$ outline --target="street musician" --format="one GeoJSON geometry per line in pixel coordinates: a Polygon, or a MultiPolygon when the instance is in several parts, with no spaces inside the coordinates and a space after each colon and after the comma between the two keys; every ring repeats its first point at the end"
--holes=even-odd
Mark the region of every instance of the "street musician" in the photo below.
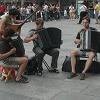
{"type": "Polygon", "coordinates": [[[20,32],[20,28],[18,31],[16,27],[20,25],[21,22],[16,20],[17,15],[19,15],[19,11],[17,9],[13,8],[11,9],[6,13],[0,17],[0,35],[3,35],[5,30],[5,29],[10,28],[14,30],[15,31],[16,31],[20,32]]]}
{"type": "MultiPolygon", "coordinates": [[[[69,73],[67,78],[70,79],[76,76],[77,76],[76,72],[75,68],[76,70],[75,66],[76,68],[76,57],[79,56],[88,56],[88,58],[85,64],[85,67],[80,75],[80,80],[84,80],[86,75],[85,75],[87,70],[89,69],[92,63],[93,59],[94,58],[96,54],[95,54],[94,50],[90,49],[92,50],[86,51],[81,51],[80,48],[78,48],[71,51],[71,65],[72,71],[70,74],[69,73]]],[[[83,29],[81,29],[78,33],[74,42],[75,42],[75,44],[81,45],[82,43],[81,35],[79,34],[83,34],[86,33],[90,30],[96,30],[96,29],[89,26],[90,22],[90,19],[86,16],[85,16],[82,21],[83,25],[83,29]]],[[[84,37],[83,38],[84,40],[84,37]]]]}
{"type": "Polygon", "coordinates": [[[19,13],[19,11],[17,9],[14,8],[10,9],[8,13],[2,16],[1,15],[0,22],[0,65],[3,65],[5,67],[10,68],[8,67],[13,65],[14,68],[17,64],[17,66],[19,65],[18,73],[17,74],[15,80],[17,83],[28,83],[28,78],[24,76],[23,75],[24,72],[28,62],[28,58],[24,56],[13,56],[16,54],[17,50],[17,48],[13,46],[14,47],[10,48],[9,42],[6,42],[5,35],[7,35],[10,31],[10,34],[16,32],[12,29],[11,29],[10,25],[16,24],[16,25],[18,24],[19,26],[19,22],[16,21],[16,17],[19,13]]]}
{"type": "Polygon", "coordinates": [[[28,43],[32,41],[34,42],[34,45],[33,50],[36,55],[37,55],[38,69],[37,67],[38,70],[37,75],[41,76],[43,71],[42,62],[45,55],[46,54],[51,55],[49,56],[53,56],[52,57],[51,67],[49,71],[51,72],[58,73],[59,73],[59,70],[56,68],[58,68],[57,63],[59,55],[59,52],[57,48],[52,48],[46,49],[44,50],[40,48],[41,46],[37,44],[38,43],[36,41],[41,38],[38,36],[38,32],[39,30],[43,30],[44,28],[44,23],[43,19],[39,18],[38,18],[35,23],[36,25],[36,29],[30,30],[27,36],[25,37],[24,42],[27,43],[28,43]]]}

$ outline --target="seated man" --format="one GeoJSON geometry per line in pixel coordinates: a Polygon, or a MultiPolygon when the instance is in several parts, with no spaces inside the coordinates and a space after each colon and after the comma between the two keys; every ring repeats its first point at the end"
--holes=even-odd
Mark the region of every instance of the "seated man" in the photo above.
{"type": "Polygon", "coordinates": [[[42,50],[36,42],[38,40],[39,36],[37,31],[40,30],[44,29],[43,28],[44,23],[43,19],[39,18],[36,20],[36,29],[35,30],[31,30],[29,34],[28,34],[24,40],[24,42],[29,43],[27,42],[33,41],[34,45],[34,46],[33,50],[36,55],[37,55],[38,69],[38,73],[36,74],[41,75],[42,75],[43,68],[42,67],[42,63],[44,55],[47,54],[51,56],[52,56],[51,68],[50,72],[60,73],[59,72],[57,68],[57,62],[59,54],[59,51],[55,48],[52,49],[52,48],[48,50],[46,49],[47,50],[42,50]]]}
{"type": "MultiPolygon", "coordinates": [[[[5,36],[9,33],[6,33],[10,31],[9,30],[5,30],[5,31],[0,39],[0,65],[4,66],[6,68],[7,66],[7,69],[11,67],[15,67],[19,65],[18,73],[17,73],[15,81],[19,83],[28,83],[28,78],[27,78],[24,76],[23,75],[28,62],[28,58],[23,56],[21,57],[14,56],[16,55],[16,53],[17,49],[13,46],[11,46],[10,41],[10,35],[9,38],[5,36]]],[[[11,31],[13,32],[12,29],[11,31]]]]}
{"type": "MultiPolygon", "coordinates": [[[[70,79],[76,76],[75,65],[76,67],[76,57],[78,56],[87,55],[88,57],[87,61],[86,62],[85,67],[81,74],[80,75],[80,80],[84,80],[85,78],[86,71],[89,69],[92,63],[93,59],[95,56],[95,52],[93,50],[87,51],[89,52],[83,51],[78,50],[80,49],[75,49],[71,51],[71,63],[72,71],[68,76],[67,78],[70,79]]],[[[82,21],[83,23],[83,29],[80,30],[77,35],[75,40],[75,44],[76,44],[80,45],[82,41],[81,40],[80,34],[83,34],[88,32],[88,30],[96,30],[94,28],[90,27],[89,28],[90,20],[87,16],[85,17],[84,17],[82,21]]]]}
{"type": "Polygon", "coordinates": [[[0,17],[0,64],[3,64],[5,68],[6,66],[9,67],[11,65],[15,65],[13,66],[18,65],[19,65],[19,69],[15,80],[17,81],[15,82],[27,83],[28,81],[28,79],[27,78],[23,76],[23,74],[27,65],[28,61],[27,57],[13,57],[12,54],[16,53],[16,48],[12,47],[14,48],[10,48],[9,51],[7,47],[7,50],[6,49],[4,53],[3,47],[6,47],[5,44],[9,45],[8,47],[10,47],[9,43],[9,42],[4,41],[7,39],[5,37],[6,33],[5,35],[5,30],[11,28],[8,26],[14,23],[18,23],[16,22],[15,21],[16,17],[19,13],[17,9],[13,8],[9,10],[9,13],[0,17]],[[7,42],[3,44],[2,45],[3,42],[7,42]]]}
{"type": "MultiPolygon", "coordinates": [[[[15,53],[16,53],[16,48],[14,48],[10,49],[10,50],[6,52],[2,52],[0,49],[0,65],[3,65],[4,67],[8,67],[13,65],[15,68],[16,64],[18,66],[19,65],[18,73],[17,73],[15,81],[21,83],[28,83],[28,79],[24,76],[23,75],[24,72],[27,65],[28,61],[27,57],[15,57],[11,56],[15,53]]],[[[0,44],[1,44],[2,41],[0,41],[0,44]]],[[[2,48],[1,45],[0,46],[0,48],[2,48]]],[[[2,45],[3,47],[3,44],[2,45]]]]}

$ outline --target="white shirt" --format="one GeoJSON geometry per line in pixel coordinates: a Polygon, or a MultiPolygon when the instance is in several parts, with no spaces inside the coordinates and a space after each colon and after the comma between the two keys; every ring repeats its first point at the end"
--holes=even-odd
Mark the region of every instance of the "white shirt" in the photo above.
{"type": "Polygon", "coordinates": [[[67,10],[64,10],[64,16],[67,16],[67,10]]]}
{"type": "Polygon", "coordinates": [[[48,11],[48,6],[46,5],[44,5],[43,9],[44,11],[48,11]]]}
{"type": "Polygon", "coordinates": [[[86,11],[87,9],[88,8],[84,5],[83,4],[80,8],[81,13],[82,11],[86,11]]]}
{"type": "Polygon", "coordinates": [[[74,6],[70,6],[69,9],[70,12],[73,12],[74,8],[74,6]]]}
{"type": "Polygon", "coordinates": [[[4,19],[9,16],[8,12],[5,12],[5,14],[1,16],[0,17],[2,19],[4,19]]]}

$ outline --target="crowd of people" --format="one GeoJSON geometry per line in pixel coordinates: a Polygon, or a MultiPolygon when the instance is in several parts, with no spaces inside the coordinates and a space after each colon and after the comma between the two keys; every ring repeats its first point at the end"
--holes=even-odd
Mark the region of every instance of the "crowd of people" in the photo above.
{"type": "Polygon", "coordinates": [[[46,21],[50,20],[54,20],[55,19],[56,20],[60,18],[60,9],[58,5],[54,4],[49,4],[49,6],[46,2],[44,5],[43,4],[41,8],[39,5],[35,4],[30,4],[26,6],[25,5],[19,6],[15,4],[9,5],[11,4],[7,4],[6,6],[3,4],[0,5],[0,10],[1,8],[0,12],[1,14],[0,15],[4,14],[5,12],[9,11],[9,9],[13,8],[17,8],[18,9],[20,13],[19,12],[19,16],[17,16],[18,19],[23,20],[29,15],[33,13],[34,13],[34,16],[29,20],[31,21],[35,21],[36,19],[41,17],[42,18],[46,21]]]}
{"type": "MultiPolygon", "coordinates": [[[[55,20],[59,19],[60,15],[60,8],[54,4],[48,6],[47,4],[44,4],[42,9],[41,9],[35,5],[30,5],[25,8],[26,7],[23,7],[16,9],[16,6],[14,5],[10,8],[7,6],[5,9],[4,5],[0,6],[1,10],[0,11],[1,18],[0,16],[0,44],[3,43],[2,47],[0,47],[1,48],[5,47],[5,43],[6,44],[10,46],[11,45],[9,41],[9,37],[12,36],[8,34],[12,33],[11,34],[17,33],[18,36],[20,36],[19,27],[16,29],[13,27],[12,27],[14,23],[14,25],[18,25],[22,22],[18,20],[16,20],[19,14],[22,21],[23,20],[32,13],[34,12],[36,14],[35,19],[34,19],[34,15],[30,20],[31,21],[35,20],[36,25],[36,29],[30,30],[26,37],[25,36],[24,42],[27,43],[31,41],[33,41],[34,44],[33,51],[36,55],[36,59],[38,63],[38,70],[37,75],[42,76],[43,70],[42,64],[44,55],[47,54],[51,56],[52,56],[52,58],[51,67],[49,71],[55,73],[59,73],[59,71],[57,68],[57,63],[59,55],[59,52],[57,48],[51,48],[43,50],[36,44],[36,41],[40,38],[38,34],[38,31],[45,29],[44,26],[44,21],[53,20],[53,19],[55,20]],[[4,12],[8,11],[7,12],[7,13],[4,12]]],[[[8,49],[10,50],[5,51],[5,52],[0,49],[0,64],[3,64],[3,66],[8,67],[12,65],[18,65],[19,67],[16,76],[15,81],[19,83],[19,82],[24,83],[28,83],[28,78],[24,76],[24,72],[28,63],[28,57],[24,54],[20,56],[19,56],[16,54],[17,50],[18,49],[13,46],[12,46],[8,49]]],[[[70,79],[76,76],[77,75],[75,69],[76,61],[76,57],[82,55],[87,55],[88,57],[86,64],[84,69],[80,75],[80,79],[83,80],[85,79],[86,71],[89,69],[94,57],[95,57],[96,53],[92,49],[88,52],[84,52],[80,51],[80,49],[75,50],[71,51],[71,65],[72,71],[68,77],[70,79]]],[[[90,22],[90,18],[88,14],[88,10],[86,6],[85,6],[83,2],[80,8],[81,9],[80,16],[79,24],[83,23],[83,29],[79,31],[76,37],[75,42],[77,44],[81,44],[81,39],[80,34],[83,34],[88,32],[88,30],[97,30],[89,26],[90,22]]],[[[73,5],[72,5],[70,6],[69,7],[69,11],[70,19],[74,19],[76,17],[75,13],[76,11],[73,5]]],[[[98,16],[100,9],[99,3],[96,2],[95,9],[96,16],[98,16]]],[[[98,18],[96,18],[96,24],[98,24],[98,18]]]]}
{"type": "MultiPolygon", "coordinates": [[[[20,12],[18,16],[17,15],[17,19],[22,20],[23,20],[28,16],[33,13],[34,13],[33,17],[30,18],[29,21],[34,21],[38,18],[42,18],[46,21],[53,20],[57,20],[61,18],[62,18],[63,15],[64,18],[75,19],[79,17],[80,19],[78,23],[80,24],[82,20],[82,16],[83,18],[87,13],[89,17],[91,13],[90,12],[86,2],[83,2],[78,9],[79,9],[79,11],[77,10],[73,4],[73,3],[69,6],[62,7],[64,8],[62,10],[59,5],[60,4],[50,4],[44,3],[40,8],[40,5],[36,4],[32,4],[24,5],[20,6],[16,4],[8,4],[4,5],[2,2],[0,5],[0,15],[4,14],[5,12],[9,11],[9,9],[13,8],[17,8],[19,11],[20,12]],[[80,11],[80,15],[79,13],[80,11]]],[[[98,20],[100,13],[100,4],[99,2],[95,2],[93,5],[94,13],[96,21],[97,25],[98,24],[98,20]]]]}

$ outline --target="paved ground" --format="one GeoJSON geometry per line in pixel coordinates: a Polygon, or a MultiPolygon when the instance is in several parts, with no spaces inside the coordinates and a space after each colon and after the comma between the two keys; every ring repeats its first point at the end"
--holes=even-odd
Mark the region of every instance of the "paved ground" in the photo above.
{"type": "MultiPolygon", "coordinates": [[[[18,84],[13,81],[9,81],[8,83],[4,83],[4,81],[1,81],[0,84],[0,100],[85,100],[100,100],[100,75],[97,75],[89,74],[85,81],[80,81],[77,77],[71,80],[67,79],[67,73],[62,72],[61,70],[62,64],[67,54],[68,56],[70,51],[73,48],[75,48],[73,41],[79,29],[81,29],[82,25],[77,25],[78,20],[73,21],[67,20],[61,20],[59,21],[45,22],[45,27],[57,27],[61,29],[62,29],[62,37],[63,43],[60,50],[60,54],[58,62],[58,66],[60,71],[60,74],[54,74],[49,73],[45,67],[44,65],[44,74],[42,77],[36,76],[28,76],[30,81],[28,84],[18,84]]],[[[24,37],[31,28],[35,27],[35,24],[33,23],[26,23],[22,28],[22,35],[23,39],[24,37]]],[[[32,43],[28,43],[30,44],[25,44],[26,54],[30,57],[35,54],[31,51],[32,47],[32,43]]],[[[94,23],[96,22],[93,20],[92,19],[91,26],[95,27],[100,30],[100,25],[95,25],[94,23]]],[[[50,64],[51,57],[47,56],[45,56],[45,60],[50,64]]]]}

